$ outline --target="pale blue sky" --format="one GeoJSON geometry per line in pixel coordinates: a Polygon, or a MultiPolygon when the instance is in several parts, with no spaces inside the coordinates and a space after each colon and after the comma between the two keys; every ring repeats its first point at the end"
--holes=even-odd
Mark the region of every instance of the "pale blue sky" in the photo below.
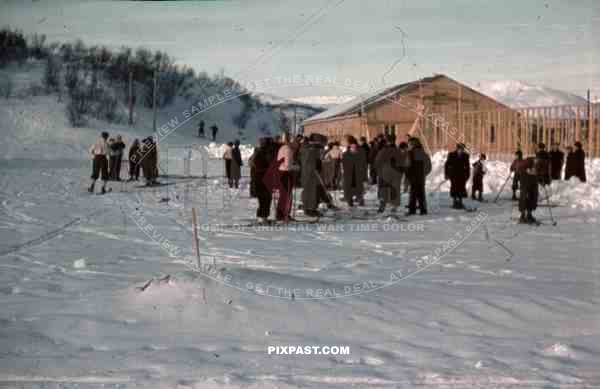
{"type": "MultiPolygon", "coordinates": [[[[515,79],[565,90],[582,95],[591,87],[595,96],[600,94],[600,0],[493,0],[326,0],[188,1],[170,2],[5,0],[0,3],[0,25],[17,27],[27,32],[45,33],[51,42],[80,39],[89,44],[103,44],[113,47],[124,45],[133,47],[142,46],[165,51],[182,63],[213,73],[223,69],[227,75],[249,80],[255,80],[295,74],[333,76],[363,81],[378,80],[403,53],[403,30],[407,55],[385,80],[391,84],[437,73],[443,73],[474,86],[481,81],[515,79]]],[[[347,94],[347,91],[320,87],[292,87],[278,89],[272,93],[289,96],[347,94]]]]}

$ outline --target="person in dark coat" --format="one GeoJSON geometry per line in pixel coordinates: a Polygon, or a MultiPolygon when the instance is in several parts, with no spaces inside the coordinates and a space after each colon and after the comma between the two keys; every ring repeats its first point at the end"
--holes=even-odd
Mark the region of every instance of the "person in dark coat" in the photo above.
{"type": "Polygon", "coordinates": [[[202,138],[206,137],[205,136],[205,123],[202,119],[199,123],[198,132],[198,136],[202,138]]]}
{"type": "Polygon", "coordinates": [[[368,156],[367,155],[369,166],[369,185],[377,185],[377,170],[374,165],[374,162],[379,151],[383,145],[381,138],[377,137],[371,143],[368,156]]]}
{"type": "Polygon", "coordinates": [[[482,153],[477,161],[473,165],[472,185],[471,190],[471,198],[474,200],[483,201],[483,178],[487,171],[485,167],[486,155],[482,153]],[[479,195],[476,198],[476,193],[479,195]]]}
{"type": "Polygon", "coordinates": [[[364,183],[368,181],[367,171],[368,167],[367,162],[367,157],[364,149],[359,146],[355,138],[347,135],[346,140],[348,147],[347,151],[343,153],[342,157],[343,179],[344,198],[350,207],[354,207],[354,198],[358,201],[360,206],[364,206],[364,183]]]}
{"type": "Polygon", "coordinates": [[[534,157],[530,157],[518,161],[515,165],[516,172],[518,172],[520,179],[520,195],[519,199],[520,223],[535,223],[536,221],[533,215],[533,211],[537,208],[539,193],[539,176],[543,163],[540,163],[540,160],[534,157]]]}
{"type": "Polygon", "coordinates": [[[121,181],[120,175],[122,162],[122,157],[126,146],[123,141],[121,135],[117,135],[116,140],[112,143],[111,147],[112,151],[111,156],[111,162],[113,179],[117,181],[121,181]]]}
{"type": "Polygon", "coordinates": [[[257,198],[259,203],[256,215],[259,223],[266,223],[269,217],[272,199],[272,181],[270,177],[267,177],[269,170],[275,158],[275,153],[271,138],[260,138],[258,146],[249,160],[251,175],[250,195],[257,198]]]}
{"type": "Polygon", "coordinates": [[[431,170],[431,162],[429,157],[423,149],[421,142],[418,138],[411,138],[409,142],[409,165],[407,171],[407,177],[410,183],[410,188],[409,207],[406,215],[416,215],[416,208],[420,208],[420,215],[426,215],[427,213],[425,186],[426,177],[431,170]]]}
{"type": "Polygon", "coordinates": [[[574,175],[579,178],[580,181],[584,183],[586,182],[586,177],[585,160],[586,156],[580,141],[574,143],[575,149],[573,159],[574,157],[574,175]]]}
{"type": "Polygon", "coordinates": [[[212,137],[212,141],[216,141],[216,136],[218,132],[218,128],[216,124],[213,124],[211,127],[212,137]]]}
{"type": "Polygon", "coordinates": [[[153,137],[152,136],[145,138],[142,142],[143,144],[141,150],[141,163],[144,176],[146,181],[146,185],[149,186],[159,183],[157,181],[158,173],[157,166],[158,158],[157,147],[153,137]]]}
{"type": "Polygon", "coordinates": [[[521,150],[517,150],[515,153],[515,159],[512,163],[510,167],[510,172],[513,172],[512,189],[513,193],[512,200],[517,202],[518,198],[516,195],[516,191],[520,188],[520,174],[517,167],[523,159],[523,154],[521,150]]]}
{"type": "Polygon", "coordinates": [[[552,146],[552,149],[549,154],[550,160],[550,175],[552,180],[561,180],[561,174],[564,161],[564,154],[559,148],[559,144],[555,142],[552,146]]]}
{"type": "Polygon", "coordinates": [[[233,188],[232,169],[232,158],[233,146],[233,142],[228,142],[224,147],[224,152],[222,157],[224,161],[225,167],[225,176],[226,176],[229,187],[229,188],[233,188]]]}
{"type": "Polygon", "coordinates": [[[232,153],[231,164],[231,178],[233,186],[237,189],[239,188],[239,181],[241,177],[241,168],[243,165],[241,153],[239,146],[240,146],[240,141],[236,139],[233,145],[231,155],[232,153]]]}
{"type": "Polygon", "coordinates": [[[318,207],[319,202],[322,198],[322,194],[325,190],[322,185],[320,176],[322,168],[322,163],[320,158],[322,153],[322,149],[321,138],[312,133],[309,138],[308,143],[304,144],[300,152],[301,170],[301,183],[303,190],[301,196],[305,215],[310,216],[319,216],[318,207]]]}
{"type": "Polygon", "coordinates": [[[546,151],[546,147],[544,143],[540,142],[537,147],[536,156],[538,167],[537,167],[539,183],[543,186],[550,185],[551,181],[551,171],[550,154],[546,151]]]}
{"type": "Polygon", "coordinates": [[[466,184],[470,176],[470,168],[469,155],[464,149],[464,145],[460,144],[457,144],[456,150],[449,153],[445,165],[445,178],[450,180],[451,184],[450,195],[453,199],[453,209],[463,209],[464,207],[462,198],[467,197],[466,184]]]}
{"type": "Polygon", "coordinates": [[[568,180],[572,177],[576,175],[575,172],[576,172],[575,163],[575,154],[572,146],[569,146],[566,148],[567,152],[566,161],[565,165],[565,169],[564,180],[568,180]]]}
{"type": "Polygon", "coordinates": [[[140,172],[140,165],[138,163],[140,156],[141,148],[139,140],[135,139],[130,147],[128,155],[129,165],[129,177],[128,181],[134,181],[132,180],[138,181],[140,172]]]}
{"type": "Polygon", "coordinates": [[[390,137],[386,143],[385,147],[380,150],[374,162],[378,176],[378,194],[379,204],[378,213],[384,212],[386,205],[391,204],[393,213],[401,203],[402,183],[403,177],[406,173],[409,163],[409,157],[406,143],[402,142],[404,147],[396,147],[394,138],[390,137]]]}

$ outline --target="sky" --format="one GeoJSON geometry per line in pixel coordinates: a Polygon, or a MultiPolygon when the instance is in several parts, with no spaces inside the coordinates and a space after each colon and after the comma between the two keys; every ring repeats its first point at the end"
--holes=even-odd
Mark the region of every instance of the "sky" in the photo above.
{"type": "MultiPolygon", "coordinates": [[[[512,79],[568,91],[583,96],[589,87],[593,96],[600,97],[600,0],[446,0],[302,0],[176,1],[148,2],[134,1],[0,0],[0,26],[16,27],[27,33],[44,33],[50,41],[72,41],[79,39],[90,45],[144,47],[164,51],[181,63],[211,74],[221,72],[245,83],[296,75],[314,75],[391,85],[442,72],[475,88],[480,82],[512,79]]],[[[268,93],[288,97],[349,94],[347,90],[320,85],[279,88],[268,93]]]]}

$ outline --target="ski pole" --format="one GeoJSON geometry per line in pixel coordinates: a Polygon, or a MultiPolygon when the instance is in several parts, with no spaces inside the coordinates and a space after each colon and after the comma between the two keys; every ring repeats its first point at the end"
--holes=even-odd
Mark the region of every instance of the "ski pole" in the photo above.
{"type": "Polygon", "coordinates": [[[337,205],[334,198],[327,190],[323,180],[319,173],[316,170],[315,172],[316,176],[317,176],[319,181],[329,200],[333,205],[337,207],[337,205]]]}
{"type": "Polygon", "coordinates": [[[494,200],[493,203],[496,203],[498,200],[505,187],[507,183],[511,177],[512,176],[512,172],[511,172],[504,182],[497,194],[497,195],[494,200]]]}
{"type": "Polygon", "coordinates": [[[548,207],[551,220],[553,226],[556,226],[557,224],[557,223],[553,216],[552,211],[552,207],[550,201],[550,197],[546,188],[545,185],[542,185],[543,188],[546,196],[547,201],[547,205],[548,207]]]}

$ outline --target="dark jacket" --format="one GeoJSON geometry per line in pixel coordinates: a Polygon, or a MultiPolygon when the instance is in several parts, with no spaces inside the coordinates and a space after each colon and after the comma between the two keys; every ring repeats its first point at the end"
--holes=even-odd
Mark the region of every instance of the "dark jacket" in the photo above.
{"type": "Polygon", "coordinates": [[[585,152],[581,149],[576,149],[574,152],[574,175],[579,178],[581,182],[586,182],[585,157],[586,159],[585,152]]]}
{"type": "Polygon", "coordinates": [[[459,155],[457,151],[449,152],[444,168],[445,168],[445,177],[451,181],[450,197],[467,197],[466,184],[470,176],[470,168],[469,155],[465,152],[459,155]]]}
{"type": "Polygon", "coordinates": [[[250,197],[258,197],[259,191],[270,191],[270,180],[266,179],[265,177],[275,157],[275,153],[271,145],[267,144],[267,145],[256,148],[250,159],[250,172],[251,176],[250,189],[250,197]]]}
{"type": "Polygon", "coordinates": [[[551,178],[556,180],[560,179],[562,167],[564,162],[564,153],[559,150],[555,151],[550,151],[549,155],[550,157],[550,168],[551,178]]]}
{"type": "Polygon", "coordinates": [[[322,169],[322,163],[320,158],[322,150],[322,146],[317,143],[309,143],[300,150],[301,176],[301,184],[303,189],[302,196],[303,205],[305,210],[316,210],[317,208],[320,197],[321,178],[320,174],[322,169]]]}
{"type": "Polygon", "coordinates": [[[231,175],[231,178],[235,180],[240,178],[241,176],[241,168],[243,165],[241,154],[240,150],[238,146],[234,146],[232,149],[231,175]]]}
{"type": "Polygon", "coordinates": [[[351,148],[344,153],[342,157],[343,175],[343,182],[344,196],[346,199],[350,199],[354,196],[361,197],[364,191],[363,183],[367,181],[367,157],[365,151],[362,147],[354,146],[356,148],[351,148]]]}
{"type": "Polygon", "coordinates": [[[409,165],[407,171],[407,177],[411,185],[412,186],[416,186],[425,185],[425,179],[430,169],[431,163],[429,157],[423,149],[422,146],[415,146],[408,152],[409,158],[409,165]]]}
{"type": "Polygon", "coordinates": [[[551,176],[550,171],[551,167],[550,160],[550,156],[548,152],[544,150],[539,150],[536,154],[537,163],[536,163],[538,174],[538,178],[540,183],[545,185],[550,184],[551,180],[551,176]]]}

